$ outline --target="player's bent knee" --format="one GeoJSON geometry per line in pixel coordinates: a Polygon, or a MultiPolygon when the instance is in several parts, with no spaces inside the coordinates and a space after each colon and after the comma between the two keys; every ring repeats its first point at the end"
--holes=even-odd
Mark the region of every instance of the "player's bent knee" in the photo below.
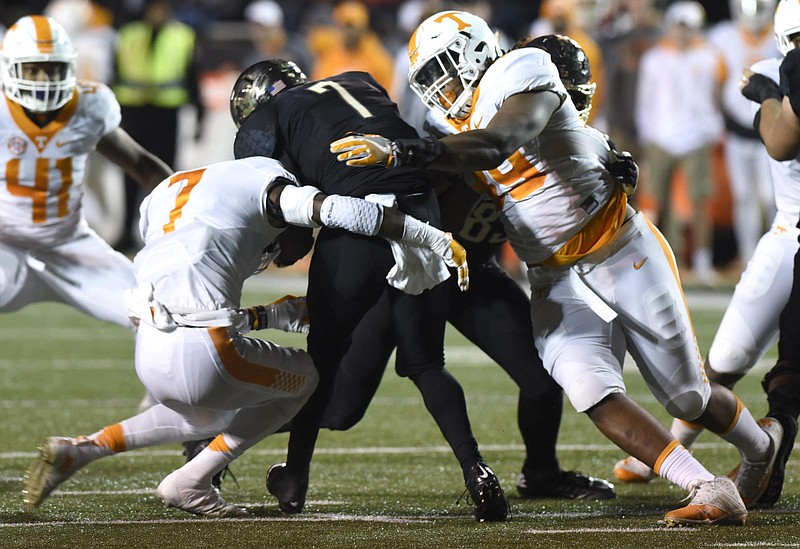
{"type": "Polygon", "coordinates": [[[746,346],[737,342],[717,338],[713,343],[708,354],[708,364],[712,365],[715,371],[724,374],[738,374],[745,375],[754,365],[754,356],[757,350],[751,346],[746,346]]]}
{"type": "Polygon", "coordinates": [[[668,400],[664,405],[667,412],[673,417],[686,421],[694,421],[704,412],[708,402],[708,396],[702,392],[698,391],[689,390],[676,395],[668,400]]]}

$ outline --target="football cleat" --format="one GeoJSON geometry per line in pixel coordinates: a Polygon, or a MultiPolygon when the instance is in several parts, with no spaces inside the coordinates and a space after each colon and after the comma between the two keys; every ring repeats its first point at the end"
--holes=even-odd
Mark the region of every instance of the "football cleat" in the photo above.
{"type": "Polygon", "coordinates": [[[774,464],[778,455],[783,434],[783,428],[778,420],[770,417],[765,417],[758,421],[759,426],[768,436],[770,440],[768,457],[762,462],[751,462],[743,458],[735,470],[729,475],[733,480],[746,506],[750,509],[762,495],[766,489],[772,474],[774,464]]]}
{"type": "Polygon", "coordinates": [[[613,484],[603,479],[588,476],[576,471],[559,471],[555,476],[536,482],[531,482],[526,473],[526,468],[524,465],[517,484],[517,491],[521,497],[531,499],[551,498],[556,499],[573,499],[602,500],[615,498],[616,494],[613,484]]]}
{"type": "Polygon", "coordinates": [[[84,437],[77,438],[59,437],[49,437],[38,446],[39,455],[36,460],[25,472],[23,493],[25,502],[31,510],[40,505],[57,487],[90,462],[107,455],[108,450],[95,445],[94,442],[84,437]]]}
{"type": "Polygon", "coordinates": [[[624,483],[647,483],[658,476],[651,468],[633,456],[630,456],[617,462],[614,469],[614,474],[617,479],[624,483]]]}
{"type": "MultiPolygon", "coordinates": [[[[208,439],[193,441],[186,441],[183,443],[184,449],[183,455],[185,455],[187,462],[193,459],[215,439],[210,438],[208,439]]],[[[227,465],[223,470],[213,476],[211,482],[212,486],[220,491],[222,479],[230,475],[237,485],[236,479],[231,472],[227,465]]]]}
{"type": "Polygon", "coordinates": [[[761,496],[756,502],[754,507],[771,507],[777,502],[781,494],[784,480],[786,464],[791,453],[798,430],[798,425],[796,419],[788,415],[779,413],[775,413],[770,416],[779,421],[783,428],[783,433],[777,455],[774,462],[772,475],[769,480],[766,488],[761,496]]]}
{"type": "Polygon", "coordinates": [[[667,527],[679,526],[718,525],[744,525],[747,515],[747,509],[733,481],[727,477],[717,477],[708,481],[699,481],[693,487],[688,497],[690,501],[687,506],[667,512],[662,520],[667,527]]]}
{"type": "Polygon", "coordinates": [[[278,499],[279,507],[283,512],[290,514],[296,514],[301,513],[304,508],[309,481],[307,474],[301,477],[292,476],[287,470],[286,463],[273,464],[268,471],[266,479],[267,490],[278,499]]]}
{"type": "Polygon", "coordinates": [[[157,489],[157,494],[167,507],[174,507],[198,515],[221,518],[248,516],[247,510],[225,501],[214,487],[209,483],[204,486],[194,481],[181,478],[183,473],[179,469],[167,476],[159,485],[157,489]]]}
{"type": "Polygon", "coordinates": [[[510,517],[510,507],[504,492],[495,474],[487,464],[480,462],[471,468],[466,481],[466,491],[469,495],[468,501],[475,505],[475,518],[477,522],[504,522],[510,517]]]}

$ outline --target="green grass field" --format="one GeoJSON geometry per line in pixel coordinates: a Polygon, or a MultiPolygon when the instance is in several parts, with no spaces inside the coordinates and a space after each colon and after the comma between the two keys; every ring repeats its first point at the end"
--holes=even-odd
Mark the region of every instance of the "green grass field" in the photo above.
{"type": "MultiPolygon", "coordinates": [[[[686,493],[660,479],[643,486],[617,485],[619,498],[603,502],[530,501],[517,498],[514,485],[524,455],[515,420],[516,389],[506,375],[454,331],[447,332],[447,365],[464,386],[474,429],[485,457],[499,475],[513,507],[513,520],[500,524],[476,524],[470,506],[456,502],[463,490],[460,469],[412,384],[389,371],[363,422],[349,432],[321,432],[305,512],[297,516],[284,516],[264,487],[266,468],[284,459],[287,434],[278,434],[263,441],[232,465],[237,483],[228,478],[223,482],[224,497],[251,510],[251,518],[220,520],[202,518],[164,507],[154,494],[160,479],[183,463],[180,444],[137,451],[93,463],[61,487],[40,509],[28,513],[20,492],[23,473],[35,455],[36,444],[47,435],[84,435],[133,414],[143,391],[133,370],[133,334],[92,319],[61,305],[38,305],[14,314],[0,315],[0,367],[4,381],[0,387],[0,421],[5,445],[0,454],[0,547],[52,548],[95,547],[124,548],[363,547],[418,548],[527,547],[637,548],[764,547],[800,547],[800,469],[793,455],[782,499],[773,510],[752,512],[745,527],[710,527],[695,529],[665,529],[657,523],[666,510],[679,506],[686,493]]],[[[574,412],[567,402],[559,442],[561,466],[611,479],[613,464],[625,455],[599,434],[587,418],[574,412]]],[[[704,433],[694,453],[713,471],[725,475],[739,460],[735,449],[704,433]]],[[[709,303],[689,295],[702,352],[706,351],[721,316],[724,293],[709,303]]],[[[774,356],[774,350],[759,368],[742,381],[737,391],[758,418],[766,412],[766,402],[758,382],[774,356]]],[[[646,390],[634,367],[627,370],[626,380],[631,395],[665,422],[669,419],[646,390]]],[[[270,294],[249,289],[244,305],[266,301],[287,293],[283,287],[270,294]]],[[[265,335],[287,345],[304,346],[303,337],[269,332],[265,335]]],[[[270,282],[271,274],[260,275],[259,288],[270,282]]]]}

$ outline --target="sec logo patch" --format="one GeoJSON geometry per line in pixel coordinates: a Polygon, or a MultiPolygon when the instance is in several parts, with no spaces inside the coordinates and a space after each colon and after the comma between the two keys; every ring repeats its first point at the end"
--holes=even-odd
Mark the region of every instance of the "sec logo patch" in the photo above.
{"type": "Polygon", "coordinates": [[[26,152],[28,144],[26,140],[19,136],[14,136],[9,140],[8,144],[8,148],[11,154],[18,157],[23,155],[26,152]]]}

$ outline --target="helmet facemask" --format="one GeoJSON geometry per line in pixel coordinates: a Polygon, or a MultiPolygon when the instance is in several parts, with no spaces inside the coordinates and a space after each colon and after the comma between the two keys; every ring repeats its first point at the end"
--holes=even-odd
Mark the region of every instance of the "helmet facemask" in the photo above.
{"type": "Polygon", "coordinates": [[[42,113],[55,111],[64,106],[71,98],[76,85],[75,66],[74,61],[70,62],[47,61],[47,62],[20,60],[11,61],[3,59],[4,70],[3,81],[6,95],[12,100],[31,112],[42,113]],[[31,76],[31,70],[37,67],[40,77],[31,76]]]}
{"type": "Polygon", "coordinates": [[[592,108],[593,97],[596,90],[596,83],[592,82],[587,84],[565,85],[565,86],[574,104],[578,111],[580,118],[584,123],[588,121],[592,108]]]}
{"type": "Polygon", "coordinates": [[[454,37],[450,44],[438,55],[429,60],[409,74],[409,80],[412,88],[429,108],[436,108],[449,117],[457,119],[466,118],[470,110],[472,97],[482,74],[477,68],[466,63],[464,53],[467,43],[467,38],[460,34],[454,37]]]}

